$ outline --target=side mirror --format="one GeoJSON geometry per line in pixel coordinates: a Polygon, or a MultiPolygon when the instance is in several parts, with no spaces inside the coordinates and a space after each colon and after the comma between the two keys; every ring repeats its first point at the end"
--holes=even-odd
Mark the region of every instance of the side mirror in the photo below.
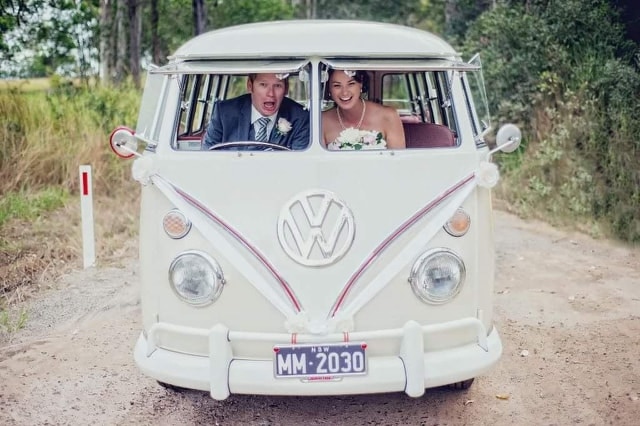
{"type": "Polygon", "coordinates": [[[517,126],[513,124],[504,124],[498,131],[496,136],[496,140],[497,148],[501,151],[506,153],[510,153],[514,151],[519,147],[521,140],[521,132],[517,126]]]}
{"type": "Polygon", "coordinates": [[[111,133],[109,141],[111,148],[115,154],[121,158],[127,159],[131,158],[137,154],[138,142],[134,135],[134,131],[132,129],[125,127],[118,127],[111,133]]]}

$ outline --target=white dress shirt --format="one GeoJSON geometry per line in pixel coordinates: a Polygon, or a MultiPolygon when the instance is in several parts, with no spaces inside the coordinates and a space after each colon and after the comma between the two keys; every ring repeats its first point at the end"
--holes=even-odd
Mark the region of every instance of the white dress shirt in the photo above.
{"type": "MultiPolygon", "coordinates": [[[[251,123],[254,130],[254,134],[257,134],[259,129],[258,128],[257,119],[264,117],[263,115],[258,112],[256,108],[252,104],[251,109],[251,123]]],[[[268,140],[275,125],[275,121],[277,116],[277,112],[270,116],[265,116],[270,119],[269,123],[267,127],[267,138],[268,140]]]]}

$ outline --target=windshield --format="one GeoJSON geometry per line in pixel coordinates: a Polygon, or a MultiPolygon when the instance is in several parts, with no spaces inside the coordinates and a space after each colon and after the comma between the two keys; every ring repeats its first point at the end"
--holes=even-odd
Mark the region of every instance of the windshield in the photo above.
{"type": "MultiPolygon", "coordinates": [[[[164,86],[167,112],[172,103],[177,106],[171,148],[181,151],[205,150],[212,151],[235,150],[277,151],[304,150],[318,142],[323,149],[338,136],[340,127],[329,133],[330,142],[326,140],[327,118],[336,118],[334,125],[366,129],[384,140],[393,131],[376,121],[374,112],[380,110],[379,105],[400,117],[399,148],[454,148],[460,146],[463,138],[472,133],[478,139],[489,129],[489,119],[478,57],[470,63],[441,59],[419,60],[351,59],[313,59],[209,61],[195,61],[171,64],[153,71],[148,82],[156,81],[151,88],[156,95],[164,86]],[[301,112],[303,121],[292,122],[288,115],[284,118],[275,112],[265,132],[270,136],[258,144],[255,134],[261,134],[250,109],[258,86],[252,83],[252,76],[263,74],[265,70],[286,82],[285,99],[282,104],[301,112]],[[350,75],[357,72],[366,75],[366,89],[357,96],[367,102],[368,112],[362,109],[362,120],[350,119],[349,113],[340,115],[335,102],[329,94],[329,74],[335,71],[350,75]],[[219,125],[241,127],[241,131],[232,130],[219,133],[213,143],[207,143],[207,134],[216,119],[219,125]],[[454,90],[456,78],[462,78],[462,87],[465,93],[466,106],[455,104],[454,90]],[[470,114],[473,132],[461,132],[459,114],[466,112],[470,114]],[[307,134],[294,145],[282,143],[302,127],[307,134]],[[319,136],[311,133],[312,113],[316,108],[319,112],[319,136]],[[313,79],[320,86],[319,99],[312,99],[313,79]],[[237,106],[240,99],[248,99],[251,91],[251,101],[244,110],[237,106]],[[230,105],[236,105],[234,112],[229,112],[230,105]],[[274,146],[273,140],[284,147],[274,146]],[[158,81],[166,83],[158,87],[158,81]]],[[[143,114],[145,119],[138,124],[153,123],[153,105],[143,114]]],[[[269,95],[262,100],[270,107],[275,100],[269,95]]]]}

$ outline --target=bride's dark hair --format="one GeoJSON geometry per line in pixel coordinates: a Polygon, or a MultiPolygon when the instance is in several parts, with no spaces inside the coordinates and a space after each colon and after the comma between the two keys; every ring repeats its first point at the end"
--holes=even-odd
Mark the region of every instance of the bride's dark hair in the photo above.
{"type": "Polygon", "coordinates": [[[343,72],[347,71],[354,72],[353,79],[362,85],[362,92],[364,95],[368,95],[369,81],[369,76],[366,71],[358,70],[338,70],[331,68],[327,68],[328,76],[325,86],[324,95],[325,99],[330,100],[330,91],[329,82],[333,73],[337,71],[341,71],[343,72]]]}

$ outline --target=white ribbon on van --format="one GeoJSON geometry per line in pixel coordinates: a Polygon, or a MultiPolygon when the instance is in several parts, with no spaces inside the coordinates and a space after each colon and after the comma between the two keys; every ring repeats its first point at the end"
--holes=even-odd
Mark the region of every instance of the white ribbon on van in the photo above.
{"type": "MultiPolygon", "coordinates": [[[[301,308],[298,301],[286,282],[281,277],[276,276],[284,287],[284,291],[276,291],[253,266],[222,233],[213,226],[211,218],[204,213],[197,205],[201,204],[190,195],[186,198],[183,191],[158,174],[150,174],[148,178],[167,198],[177,208],[187,216],[207,241],[215,241],[218,249],[234,260],[234,266],[262,295],[272,302],[277,309],[287,318],[295,318],[301,308]],[[291,298],[288,304],[285,294],[291,298]]],[[[223,225],[228,230],[232,230],[227,225],[223,225]]],[[[251,246],[252,251],[258,250],[251,246]]],[[[254,253],[260,257],[260,253],[254,253]]],[[[264,262],[263,258],[259,260],[264,262]]],[[[270,265],[265,264],[268,268],[270,265]]]]}
{"type": "MultiPolygon", "coordinates": [[[[497,178],[492,169],[487,173],[479,173],[480,170],[462,179],[439,196],[432,200],[422,209],[404,223],[361,262],[361,266],[350,278],[331,311],[327,320],[330,325],[328,328],[353,326],[353,315],[378,294],[422,248],[436,234],[467,198],[478,185],[484,187],[488,184],[497,183],[497,178]],[[367,286],[351,300],[347,301],[348,294],[356,284],[361,275],[373,262],[379,253],[397,237],[412,226],[417,221],[447,200],[449,199],[444,206],[423,229],[417,232],[415,236],[383,270],[369,281],[367,286]]],[[[337,329],[331,331],[348,332],[353,329],[337,329]]]]}

